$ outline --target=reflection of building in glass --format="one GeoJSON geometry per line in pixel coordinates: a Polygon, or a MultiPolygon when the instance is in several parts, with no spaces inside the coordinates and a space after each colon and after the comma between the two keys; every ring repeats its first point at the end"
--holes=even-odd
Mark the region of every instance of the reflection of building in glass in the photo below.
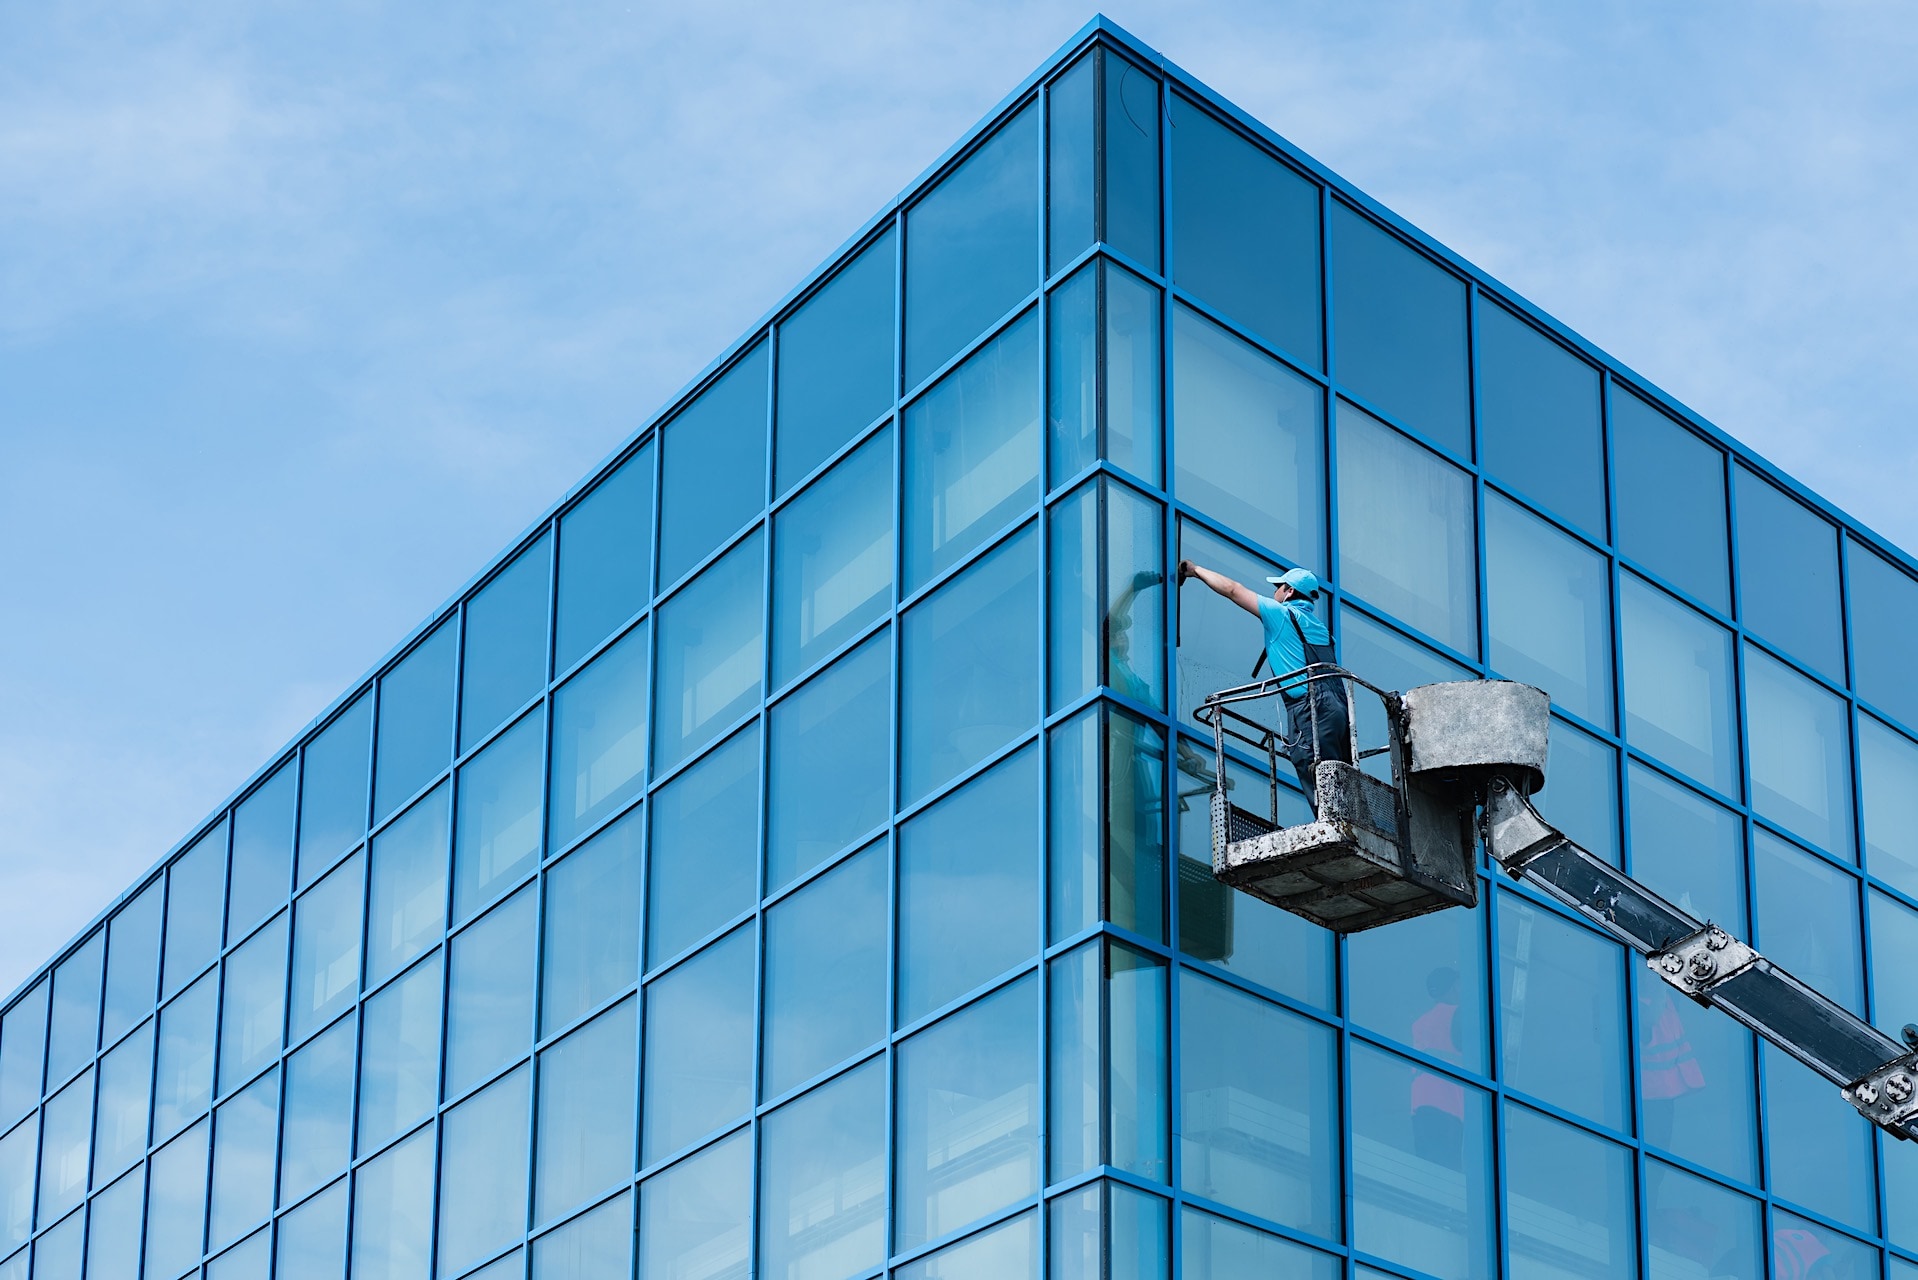
{"type": "Polygon", "coordinates": [[[1558,708],[1545,808],[1578,839],[1888,1027],[1916,1018],[1918,958],[1917,567],[1115,31],[1096,23],[561,505],[17,994],[0,1022],[0,1280],[209,1280],[565,1277],[1112,1276],[1876,1276],[1918,1254],[1918,1154],[1885,1146],[1826,1085],[1645,977],[1616,946],[1518,888],[1487,883],[1483,904],[1336,941],[1208,877],[1209,756],[1189,713],[1206,692],[1250,677],[1258,628],[1211,592],[1166,590],[1181,554],[1250,582],[1297,563],[1321,570],[1345,663],[1386,687],[1492,671],[1551,689],[1558,708]]]}

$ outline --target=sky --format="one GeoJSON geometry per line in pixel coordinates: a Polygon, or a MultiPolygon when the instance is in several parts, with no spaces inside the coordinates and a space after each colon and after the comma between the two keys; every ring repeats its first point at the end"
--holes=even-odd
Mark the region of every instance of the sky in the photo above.
{"type": "MultiPolygon", "coordinates": [[[[26,977],[1084,24],[1090,3],[640,3],[389,5],[364,2],[78,0],[0,7],[0,993],[26,977]]],[[[1899,545],[1917,550],[1918,262],[1918,17],[1903,3],[1723,0],[1650,3],[1110,0],[1106,14],[1298,146],[1899,545]]]]}

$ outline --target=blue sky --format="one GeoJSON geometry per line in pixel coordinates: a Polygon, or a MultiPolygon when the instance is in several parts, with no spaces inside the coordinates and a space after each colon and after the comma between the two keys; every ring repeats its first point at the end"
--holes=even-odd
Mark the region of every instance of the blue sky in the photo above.
{"type": "MultiPolygon", "coordinates": [[[[400,5],[79,0],[0,11],[0,847],[0,990],[10,989],[1076,30],[1093,9],[1046,0],[1007,4],[400,5]]],[[[1105,12],[1303,148],[1901,545],[1916,548],[1918,301],[1918,19],[1897,3],[1155,3],[1114,1],[1105,12]]]]}

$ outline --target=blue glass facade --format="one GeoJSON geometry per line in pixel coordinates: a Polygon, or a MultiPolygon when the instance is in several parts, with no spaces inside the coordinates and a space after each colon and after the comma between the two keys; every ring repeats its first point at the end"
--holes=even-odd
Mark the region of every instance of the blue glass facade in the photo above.
{"type": "Polygon", "coordinates": [[[1544,809],[1578,839],[1884,1026],[1917,1018],[1918,720],[1918,567],[1118,32],[1095,23],[28,984],[0,1015],[0,1280],[850,1277],[1888,1277],[1918,1276],[1918,1156],[1871,1131],[1832,1090],[1725,1019],[1677,1000],[1616,945],[1522,888],[1487,878],[1481,904],[1341,940],[1214,884],[1208,872],[1211,757],[1189,714],[1204,693],[1248,677],[1258,633],[1217,596],[1165,584],[1181,556],[1253,582],[1277,565],[1319,569],[1344,663],[1385,687],[1496,673],[1551,689],[1558,712],[1544,809]]]}

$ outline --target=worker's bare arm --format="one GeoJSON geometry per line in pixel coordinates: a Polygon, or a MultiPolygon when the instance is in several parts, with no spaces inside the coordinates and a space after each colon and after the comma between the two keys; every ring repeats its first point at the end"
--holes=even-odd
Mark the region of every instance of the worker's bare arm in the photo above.
{"type": "Polygon", "coordinates": [[[1181,583],[1188,578],[1196,578],[1214,591],[1256,616],[1259,611],[1259,597],[1247,587],[1226,576],[1187,560],[1181,560],[1179,567],[1179,575],[1181,583]]]}

